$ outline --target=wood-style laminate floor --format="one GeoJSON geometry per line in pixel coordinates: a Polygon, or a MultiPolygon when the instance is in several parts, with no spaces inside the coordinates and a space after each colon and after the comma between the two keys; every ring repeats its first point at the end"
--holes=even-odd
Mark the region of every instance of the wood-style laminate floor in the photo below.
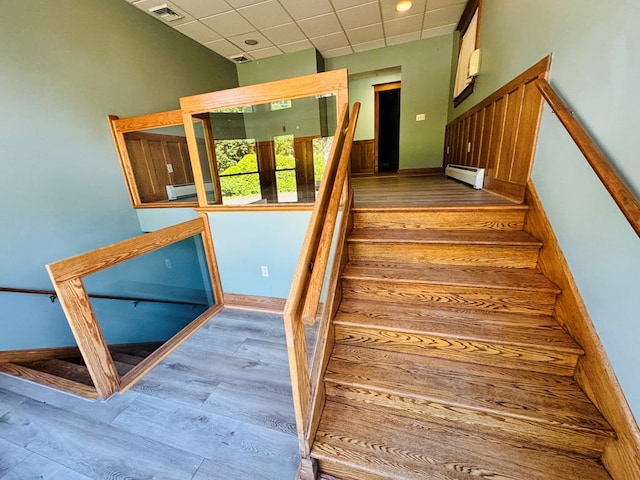
{"type": "Polygon", "coordinates": [[[226,309],[212,319],[128,392],[114,396],[106,402],[92,402],[0,373],[0,480],[45,479],[49,480],[128,479],[207,480],[285,480],[294,478],[299,461],[282,315],[226,309]]]}
{"type": "Polygon", "coordinates": [[[423,207],[427,206],[440,207],[449,206],[512,205],[513,202],[484,190],[475,190],[470,186],[440,175],[414,176],[385,175],[385,176],[354,177],[352,181],[354,192],[354,207],[423,207]]]}

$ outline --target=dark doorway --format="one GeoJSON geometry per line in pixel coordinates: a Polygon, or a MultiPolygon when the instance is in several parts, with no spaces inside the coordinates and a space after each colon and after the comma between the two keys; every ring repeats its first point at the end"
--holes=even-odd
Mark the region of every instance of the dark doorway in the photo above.
{"type": "Polygon", "coordinates": [[[401,86],[400,82],[387,83],[389,84],[378,85],[374,87],[375,95],[375,127],[377,162],[377,172],[397,172],[399,165],[399,145],[400,123],[400,108],[401,86]]]}

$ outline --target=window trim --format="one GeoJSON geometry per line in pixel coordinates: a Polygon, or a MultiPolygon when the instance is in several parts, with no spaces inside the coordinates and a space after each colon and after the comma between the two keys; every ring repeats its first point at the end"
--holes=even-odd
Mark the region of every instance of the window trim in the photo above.
{"type": "MultiPolygon", "coordinates": [[[[467,31],[477,11],[478,17],[475,42],[475,49],[478,49],[481,14],[481,0],[469,0],[461,16],[461,18],[455,30],[460,33],[459,38],[458,55],[460,54],[463,38],[467,31]]],[[[476,80],[475,76],[471,81],[458,95],[453,98],[454,107],[458,107],[461,103],[473,93],[475,86],[476,80]]],[[[457,67],[454,79],[454,91],[455,89],[455,84],[458,73],[457,67]]]]}

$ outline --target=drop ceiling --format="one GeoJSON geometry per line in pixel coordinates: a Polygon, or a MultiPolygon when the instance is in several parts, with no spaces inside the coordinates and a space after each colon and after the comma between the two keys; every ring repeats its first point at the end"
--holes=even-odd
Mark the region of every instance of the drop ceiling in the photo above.
{"type": "Polygon", "coordinates": [[[396,0],[164,0],[125,0],[138,8],[221,55],[230,58],[243,55],[250,61],[298,51],[314,47],[326,58],[349,54],[451,33],[460,19],[466,0],[413,0],[413,8],[401,13],[395,10],[396,0]],[[149,10],[159,6],[166,6],[182,17],[171,21],[163,20],[149,10]],[[258,44],[248,45],[245,40],[256,40],[258,44]]]}

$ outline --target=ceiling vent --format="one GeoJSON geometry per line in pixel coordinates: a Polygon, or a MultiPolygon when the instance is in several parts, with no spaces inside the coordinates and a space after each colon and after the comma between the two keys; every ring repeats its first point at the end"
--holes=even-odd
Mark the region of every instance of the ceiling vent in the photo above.
{"type": "Polygon", "coordinates": [[[231,60],[237,63],[246,63],[251,61],[252,60],[244,55],[238,55],[230,57],[231,60]]]}
{"type": "Polygon", "coordinates": [[[165,4],[154,7],[150,8],[149,11],[163,20],[167,22],[172,22],[184,18],[184,16],[178,13],[171,9],[165,4]]]}

